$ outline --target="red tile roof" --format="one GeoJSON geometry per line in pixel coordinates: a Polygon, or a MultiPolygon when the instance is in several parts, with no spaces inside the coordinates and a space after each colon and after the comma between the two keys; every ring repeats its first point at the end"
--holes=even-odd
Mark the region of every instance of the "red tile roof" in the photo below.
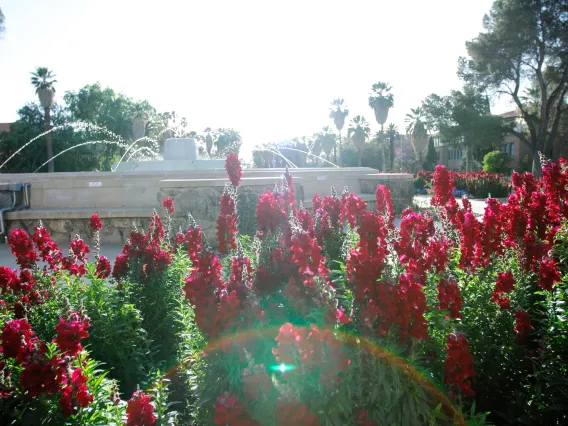
{"type": "Polygon", "coordinates": [[[0,123],[0,132],[8,132],[10,131],[10,127],[11,123],[0,123]]]}

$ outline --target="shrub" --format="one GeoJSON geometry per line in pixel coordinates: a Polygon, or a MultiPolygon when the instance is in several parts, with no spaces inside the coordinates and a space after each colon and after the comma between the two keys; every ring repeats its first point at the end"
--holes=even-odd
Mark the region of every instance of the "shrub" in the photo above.
{"type": "Polygon", "coordinates": [[[483,170],[487,172],[494,173],[510,173],[511,169],[510,170],[509,162],[510,158],[504,153],[500,151],[493,151],[488,153],[484,156],[483,163],[483,170]]]}

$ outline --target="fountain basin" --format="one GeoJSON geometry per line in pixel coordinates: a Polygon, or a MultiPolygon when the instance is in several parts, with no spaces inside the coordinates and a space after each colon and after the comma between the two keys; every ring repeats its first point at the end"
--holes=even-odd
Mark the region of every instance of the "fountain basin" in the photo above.
{"type": "MultiPolygon", "coordinates": [[[[168,195],[174,199],[176,210],[173,220],[173,233],[187,226],[187,213],[191,213],[202,227],[209,241],[215,245],[215,223],[219,210],[219,199],[225,185],[229,183],[224,168],[190,169],[169,171],[162,169],[158,171],[90,172],[76,172],[29,174],[2,174],[3,182],[31,182],[30,197],[30,209],[6,213],[7,230],[22,228],[31,233],[40,219],[58,244],[66,244],[77,234],[89,242],[91,233],[88,227],[89,217],[96,212],[103,219],[102,241],[108,244],[123,244],[129,236],[133,223],[140,229],[146,228],[153,209],[161,210],[161,200],[168,195]]],[[[328,195],[333,185],[339,194],[346,185],[372,207],[374,206],[374,192],[378,184],[386,185],[391,191],[395,208],[399,210],[412,205],[413,189],[413,178],[411,174],[398,173],[384,174],[370,168],[303,168],[290,170],[294,180],[297,200],[309,209],[314,194],[328,195]]],[[[255,220],[255,207],[259,194],[267,190],[272,190],[284,174],[285,169],[244,169],[242,183],[240,189],[239,212],[243,225],[251,229],[255,220]]]]}

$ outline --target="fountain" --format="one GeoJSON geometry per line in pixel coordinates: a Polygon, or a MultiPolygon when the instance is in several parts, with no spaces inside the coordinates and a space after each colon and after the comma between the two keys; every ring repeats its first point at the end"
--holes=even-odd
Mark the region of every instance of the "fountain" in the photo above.
{"type": "Polygon", "coordinates": [[[112,166],[112,170],[117,172],[138,171],[179,171],[191,169],[212,169],[224,167],[224,159],[200,159],[197,147],[196,140],[192,138],[170,138],[165,140],[163,160],[134,160],[120,161],[112,166]]]}
{"type": "MultiPolygon", "coordinates": [[[[228,180],[224,168],[225,159],[200,159],[196,141],[192,138],[170,138],[165,140],[163,157],[159,155],[156,140],[144,137],[128,143],[118,137],[114,140],[88,141],[76,144],[56,154],[53,159],[71,150],[96,143],[117,144],[125,149],[118,163],[112,164],[111,171],[2,174],[3,181],[0,185],[0,233],[4,238],[13,228],[23,228],[31,234],[39,219],[57,243],[65,244],[77,234],[88,240],[91,234],[88,226],[90,215],[98,213],[104,224],[101,237],[106,244],[122,244],[128,239],[133,223],[140,229],[146,228],[155,208],[160,211],[160,202],[167,196],[175,201],[176,210],[172,220],[172,228],[174,232],[187,227],[187,214],[191,213],[212,245],[216,242],[216,219],[219,212],[219,199],[228,180]],[[149,142],[151,146],[136,146],[143,142],[149,142]]],[[[314,194],[328,195],[331,185],[340,191],[346,186],[372,207],[375,203],[374,191],[379,183],[391,188],[394,204],[399,210],[412,204],[413,187],[412,174],[382,174],[371,168],[338,168],[335,164],[322,168],[297,168],[292,162],[287,161],[293,176],[297,200],[309,209],[314,194]]],[[[239,194],[238,208],[242,233],[255,232],[255,209],[259,195],[281,182],[284,169],[270,168],[244,168],[239,194]]],[[[4,164],[41,136],[42,134],[22,146],[4,164]]],[[[271,154],[284,156],[278,148],[271,154]]],[[[75,127],[85,127],[78,122],[75,127]]]]}

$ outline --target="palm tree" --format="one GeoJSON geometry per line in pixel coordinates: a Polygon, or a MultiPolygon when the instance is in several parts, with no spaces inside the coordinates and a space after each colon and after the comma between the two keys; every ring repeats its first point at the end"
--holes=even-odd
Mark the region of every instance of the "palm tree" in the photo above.
{"type": "Polygon", "coordinates": [[[309,140],[308,145],[310,149],[310,153],[317,158],[315,159],[316,163],[316,167],[319,167],[320,160],[319,159],[320,156],[322,151],[322,146],[321,141],[318,137],[318,134],[316,134],[309,140]]]}
{"type": "MultiPolygon", "coordinates": [[[[44,110],[44,120],[45,130],[47,131],[51,129],[51,111],[55,90],[54,85],[57,81],[53,72],[44,67],[38,67],[35,71],[31,73],[31,84],[35,87],[35,91],[39,98],[41,106],[44,110]]],[[[48,172],[54,172],[54,164],[53,160],[50,160],[53,156],[53,149],[52,134],[48,133],[46,136],[46,154],[49,161],[48,166],[48,172]]]]}
{"type": "Polygon", "coordinates": [[[392,170],[394,169],[394,143],[398,135],[398,131],[396,126],[392,122],[388,127],[386,133],[386,137],[389,143],[389,169],[392,170]]]}
{"type": "Polygon", "coordinates": [[[331,153],[335,148],[336,146],[336,138],[334,133],[332,133],[329,126],[324,126],[322,131],[316,134],[316,144],[319,144],[325,153],[326,154],[326,158],[329,162],[331,153]]]}
{"type": "MultiPolygon", "coordinates": [[[[339,137],[339,164],[341,167],[342,163],[341,157],[342,151],[342,143],[341,130],[343,129],[345,122],[345,118],[349,115],[349,110],[343,107],[344,99],[338,98],[333,100],[331,104],[333,108],[330,108],[329,117],[333,119],[335,125],[338,131],[339,137]]],[[[334,152],[334,162],[337,162],[336,152],[334,152]]]]}
{"type": "Polygon", "coordinates": [[[205,139],[207,154],[208,152],[209,157],[211,157],[211,152],[213,145],[213,138],[211,134],[212,130],[210,127],[207,127],[204,131],[206,134],[205,139]]]}
{"type": "Polygon", "coordinates": [[[404,122],[407,123],[406,132],[410,135],[412,144],[419,164],[422,164],[422,154],[428,143],[428,134],[425,123],[424,111],[419,107],[411,109],[411,113],[407,114],[404,122]]]}
{"type": "Polygon", "coordinates": [[[370,128],[368,123],[365,118],[360,115],[358,115],[353,118],[349,125],[348,132],[348,138],[351,138],[353,140],[354,144],[358,151],[358,166],[361,167],[362,159],[362,153],[367,139],[370,133],[370,128]]]}
{"type": "Polygon", "coordinates": [[[392,88],[388,83],[382,82],[373,84],[371,93],[369,96],[369,106],[374,110],[376,121],[380,125],[382,131],[388,116],[389,109],[394,106],[394,98],[390,91],[392,88]]]}

